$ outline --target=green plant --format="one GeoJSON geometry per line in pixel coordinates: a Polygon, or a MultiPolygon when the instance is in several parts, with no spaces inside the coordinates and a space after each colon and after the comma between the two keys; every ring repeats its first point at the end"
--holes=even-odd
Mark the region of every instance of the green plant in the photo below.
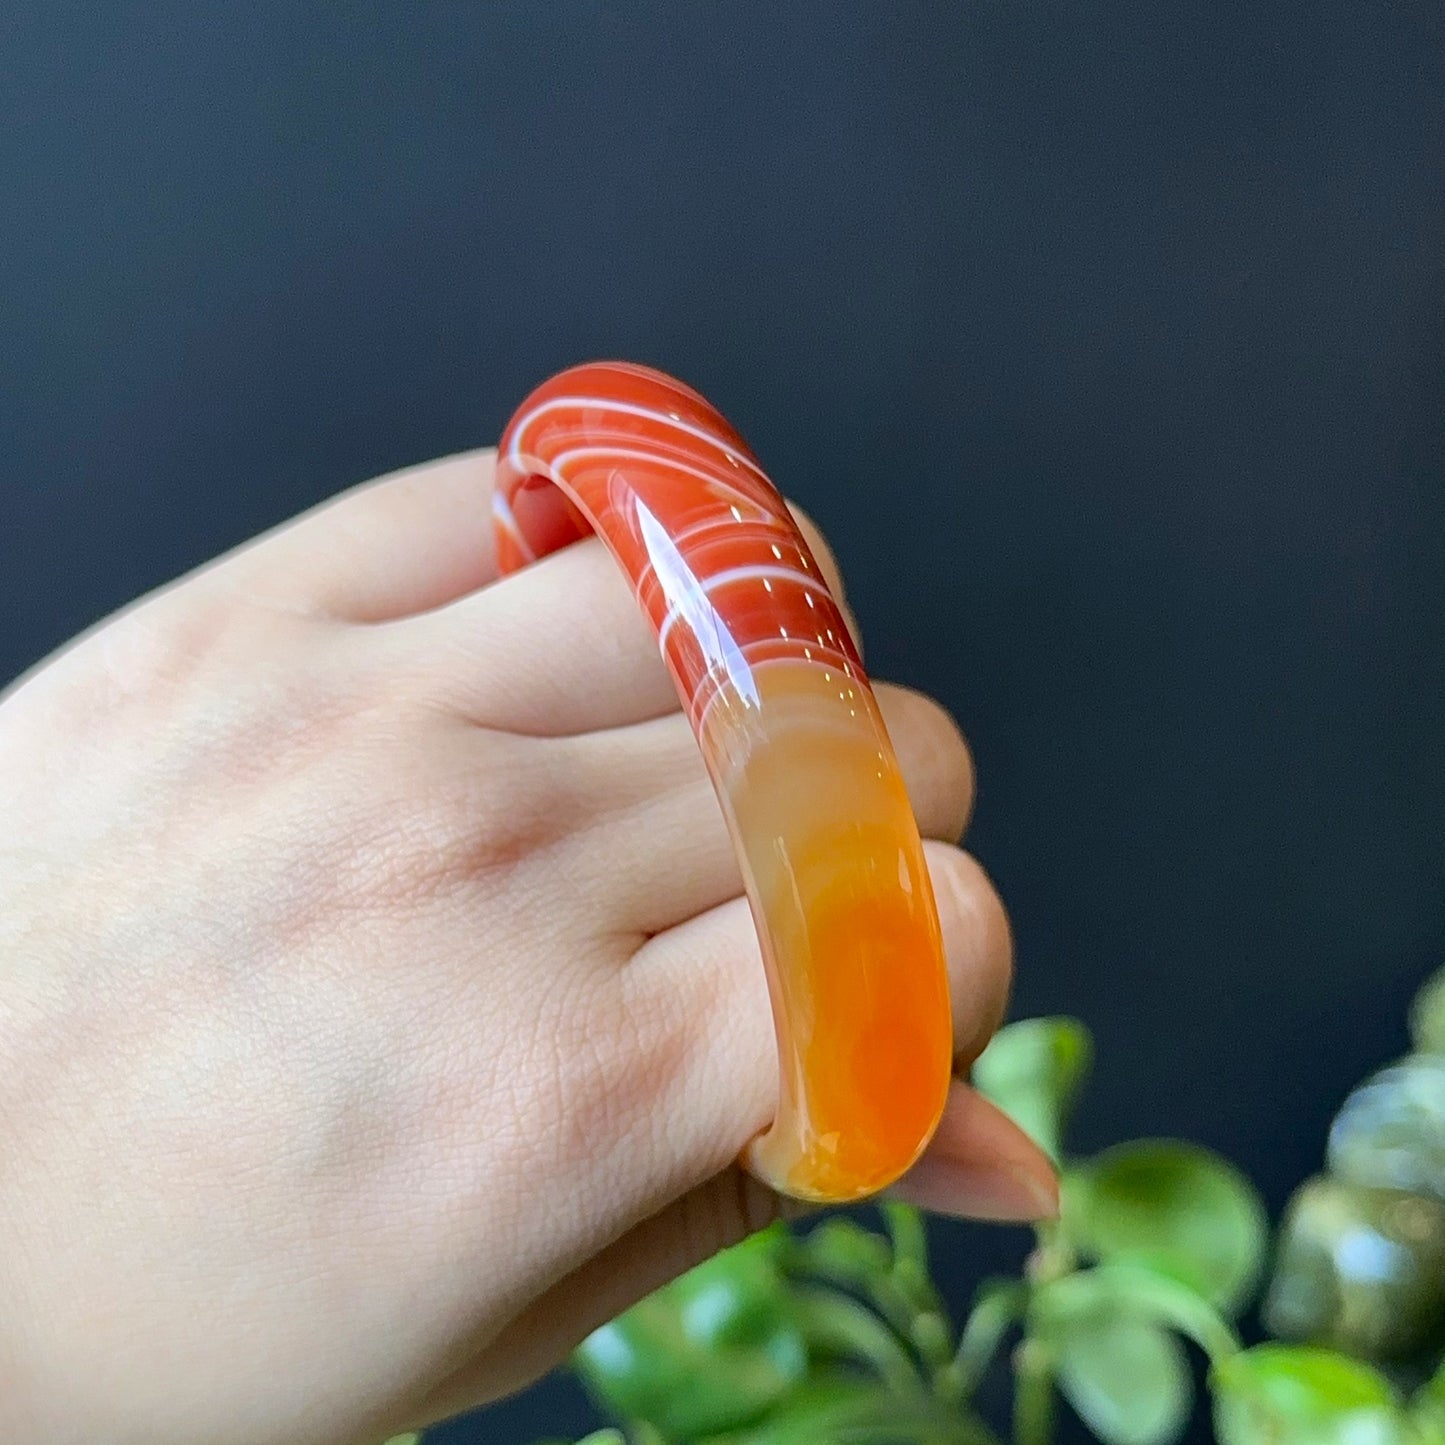
{"type": "Polygon", "coordinates": [[[1265,1211],[1252,1185],[1227,1161],[1196,1145],[1166,1139],[1123,1143],[1085,1160],[1069,1157],[1063,1144],[1070,1107],[1088,1077],[1092,1050],[1087,1030],[1074,1019],[1029,1019],[1004,1028],[974,1068],[974,1081],[1060,1162],[1064,1186],[1061,1219],[1040,1228],[1020,1277],[985,1280],[959,1328],[930,1277],[925,1221],[911,1207],[883,1203],[880,1230],[851,1215],[830,1215],[806,1231],[775,1226],[694,1270],[590,1336],[574,1363],[595,1401],[624,1424],[587,1437],[590,1445],[1000,1445],[975,1403],[987,1375],[1012,1365],[1012,1445],[1049,1445],[1062,1398],[1105,1445],[1166,1445],[1180,1435],[1195,1405],[1189,1349],[1203,1353],[1219,1445],[1445,1445],[1445,1087],[1445,971],[1423,989],[1411,1014],[1416,1052],[1352,1092],[1332,1129],[1327,1173],[1298,1191],[1285,1218],[1264,1317],[1279,1339],[1245,1347],[1234,1323],[1256,1294],[1270,1242],[1265,1211]]]}

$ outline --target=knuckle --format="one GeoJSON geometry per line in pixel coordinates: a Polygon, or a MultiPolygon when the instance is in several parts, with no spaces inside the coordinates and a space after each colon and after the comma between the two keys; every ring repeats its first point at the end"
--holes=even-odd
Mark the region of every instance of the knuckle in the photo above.
{"type": "Polygon", "coordinates": [[[958,1056],[970,1063],[998,1027],[1005,1012],[1013,974],[1014,952],[1010,921],[1000,895],[982,866],[968,853],[950,845],[932,844],[929,848],[930,873],[935,880],[948,948],[958,1056]]]}
{"type": "Polygon", "coordinates": [[[377,860],[389,895],[415,900],[458,887],[474,892],[481,883],[503,886],[527,860],[547,852],[566,825],[567,811],[544,750],[526,738],[477,730],[456,724],[438,729],[435,717],[418,716],[413,708],[383,708],[365,724],[364,735],[354,747],[354,769],[358,776],[355,845],[377,860]],[[426,732],[434,744],[429,750],[417,746],[418,732],[426,732]]]}
{"type": "Polygon", "coordinates": [[[6,702],[4,738],[27,745],[48,779],[58,774],[63,787],[74,787],[103,775],[112,796],[158,786],[178,809],[221,784],[242,786],[285,772],[298,751],[324,748],[356,704],[333,670],[321,667],[298,634],[298,619],[241,606],[199,580],[143,602],[101,625],[33,673],[6,702]]]}
{"type": "Polygon", "coordinates": [[[173,708],[184,687],[202,670],[217,646],[232,633],[235,625],[233,610],[218,606],[202,592],[181,606],[178,599],[156,598],[133,607],[87,633],[44,664],[30,677],[30,697],[44,700],[53,719],[74,729],[109,730],[139,715],[151,719],[173,708]]]}
{"type": "Polygon", "coordinates": [[[617,972],[580,968],[569,974],[566,999],[554,1010],[558,1025],[552,1035],[554,1076],[560,1088],[560,1107],[556,1117],[559,1160],[574,1162],[581,1157],[613,1159],[626,1176],[615,1181],[619,1189],[643,1188],[648,1175],[672,1175],[686,1149],[685,1141],[666,1137],[674,1111],[660,1105],[676,1095],[690,1065],[693,1037],[662,990],[639,990],[628,987],[628,968],[617,972]]]}
{"type": "Polygon", "coordinates": [[[821,528],[806,510],[790,501],[786,504],[797,526],[824,575],[835,600],[841,604],[845,597],[845,589],[840,566],[836,554],[821,528]]]}
{"type": "Polygon", "coordinates": [[[933,870],[943,873],[953,905],[970,923],[978,936],[979,954],[992,968],[1007,970],[1011,967],[1013,949],[1011,925],[1003,901],[990,876],[973,855],[957,847],[934,845],[932,861],[933,870]]]}
{"type": "Polygon", "coordinates": [[[977,901],[977,910],[984,939],[983,953],[991,979],[995,982],[997,994],[1006,995],[1012,975],[1014,955],[1012,927],[1006,907],[998,890],[982,865],[970,853],[962,853],[969,876],[971,892],[977,901]]]}
{"type": "Polygon", "coordinates": [[[967,742],[956,719],[940,702],[925,694],[905,688],[902,692],[906,702],[906,714],[923,739],[931,745],[932,752],[962,777],[971,781],[973,776],[973,762],[967,742]]]}
{"type": "Polygon", "coordinates": [[[972,752],[956,720],[940,703],[925,694],[901,687],[886,687],[881,699],[898,748],[921,773],[932,803],[946,814],[942,825],[952,839],[962,836],[971,815],[976,789],[976,772],[972,752]]]}

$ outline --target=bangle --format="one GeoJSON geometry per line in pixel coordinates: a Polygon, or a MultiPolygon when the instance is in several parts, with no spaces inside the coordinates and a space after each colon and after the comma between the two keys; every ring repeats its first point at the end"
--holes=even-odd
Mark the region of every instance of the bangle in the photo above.
{"type": "Polygon", "coordinates": [[[600,537],[629,577],[686,709],[733,839],[761,946],[779,1050],[779,1096],[774,1122],[744,1152],[747,1167],[778,1191],[813,1201],[842,1202],[875,1192],[896,1180],[922,1152],[940,1118],[951,1075],[951,1018],[941,933],[920,838],[885,726],[846,623],[788,508],[740,436],[703,397],[665,374],[627,363],[593,363],[562,372],[530,394],[501,439],[494,503],[500,566],[507,572],[592,532],[600,537]]]}

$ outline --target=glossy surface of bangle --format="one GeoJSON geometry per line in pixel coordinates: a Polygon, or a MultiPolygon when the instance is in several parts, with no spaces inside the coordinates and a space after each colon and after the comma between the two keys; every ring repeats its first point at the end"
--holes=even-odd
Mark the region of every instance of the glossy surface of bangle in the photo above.
{"type": "Polygon", "coordinates": [[[507,572],[593,531],[602,538],[632,582],[690,718],[735,844],[761,945],[775,1021],[780,1073],[776,1120],[745,1152],[749,1167],[776,1190],[813,1201],[847,1201],[875,1192],[899,1177],[925,1148],[941,1114],[951,1074],[951,1017],[941,935],[921,842],[889,738],[846,623],[787,507],[741,438],[699,394],[662,373],[624,363],[594,363],[563,372],[536,390],[517,411],[502,439],[494,504],[501,566],[507,572]]]}

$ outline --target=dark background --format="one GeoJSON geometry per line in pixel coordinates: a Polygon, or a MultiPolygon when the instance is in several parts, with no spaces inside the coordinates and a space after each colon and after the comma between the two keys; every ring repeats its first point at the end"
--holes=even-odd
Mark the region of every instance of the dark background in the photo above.
{"type": "MultiPolygon", "coordinates": [[[[815,3],[98,3],[7,3],[0,30],[0,678],[142,590],[360,477],[493,438],[525,391],[556,368],[593,355],[622,355],[673,369],[719,402],[786,488],[826,525],[846,566],[875,672],[933,690],[958,713],[975,743],[982,783],[973,843],[1011,903],[1019,939],[1018,1012],[1077,1011],[1098,1033],[1101,1066],[1078,1127],[1080,1147],[1141,1133],[1186,1134],[1228,1152],[1276,1205],[1317,1162],[1327,1121],[1345,1088],[1402,1044],[1405,1000],[1445,949],[1445,425],[1445,26],[1437,0],[1395,4],[1043,0],[815,3]]],[[[570,1387],[549,1386],[443,1438],[517,1442],[587,1420],[570,1387]]],[[[1015,1233],[941,1227],[937,1243],[957,1292],[1020,1251],[1015,1233]]]]}

